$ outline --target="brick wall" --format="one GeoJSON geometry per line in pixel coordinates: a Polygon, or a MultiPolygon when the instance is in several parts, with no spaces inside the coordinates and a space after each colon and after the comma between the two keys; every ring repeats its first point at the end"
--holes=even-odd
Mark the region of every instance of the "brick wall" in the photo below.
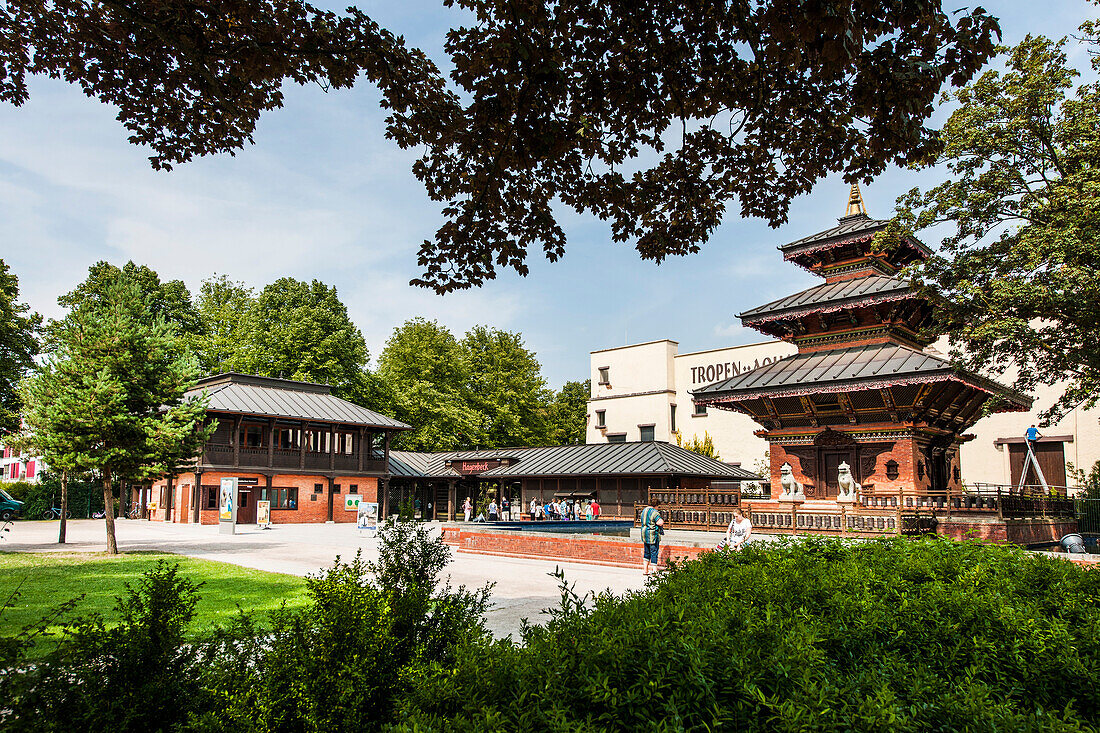
{"type": "Polygon", "coordinates": [[[1077,531],[1077,522],[1072,520],[1028,519],[1013,520],[1013,519],[978,521],[979,520],[963,521],[953,520],[949,522],[941,520],[936,533],[955,539],[976,538],[991,542],[1017,544],[1026,546],[1051,543],[1055,543],[1063,536],[1077,531]]]}
{"type": "MultiPolygon", "coordinates": [[[[458,552],[480,554],[532,558],[624,567],[642,567],[642,542],[621,538],[592,536],[558,535],[528,531],[512,532],[472,531],[457,527],[444,527],[443,534],[444,542],[456,547],[458,552]]],[[[712,550],[713,546],[699,544],[693,545],[662,544],[660,548],[661,564],[665,566],[671,557],[680,560],[693,559],[703,552],[712,550]]]]}
{"type": "MultiPolygon", "coordinates": [[[[329,484],[326,477],[276,474],[272,479],[272,486],[278,488],[298,488],[298,509],[271,509],[271,520],[273,524],[290,523],[325,523],[328,518],[329,484]],[[318,483],[322,486],[320,492],[315,494],[315,487],[318,483]]],[[[378,479],[371,477],[338,477],[333,481],[339,488],[339,493],[333,493],[333,521],[355,523],[357,515],[355,511],[344,511],[345,497],[350,491],[352,485],[357,486],[356,493],[365,501],[378,501],[378,479]]],[[[194,483],[194,474],[184,474],[175,481],[175,499],[170,522],[187,523],[191,521],[191,488],[194,483]]],[[[260,474],[245,473],[203,472],[202,477],[202,486],[218,486],[223,477],[256,478],[259,485],[252,487],[254,496],[258,498],[258,490],[266,487],[266,477],[260,474]]],[[[161,504],[151,518],[156,521],[166,521],[166,513],[161,498],[166,482],[162,480],[153,486],[153,495],[161,504]]],[[[205,494],[200,499],[200,524],[216,524],[218,520],[218,509],[205,509],[205,494]]]]}

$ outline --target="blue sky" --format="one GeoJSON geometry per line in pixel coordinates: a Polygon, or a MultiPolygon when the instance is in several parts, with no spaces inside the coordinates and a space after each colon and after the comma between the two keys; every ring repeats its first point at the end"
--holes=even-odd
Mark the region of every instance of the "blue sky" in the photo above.
{"type": "MultiPolygon", "coordinates": [[[[432,236],[440,221],[439,210],[409,171],[414,154],[399,150],[383,138],[384,115],[369,84],[328,94],[317,88],[288,87],[285,107],[261,118],[253,145],[235,155],[198,160],[168,173],[151,171],[143,149],[130,145],[112,110],[60,81],[34,80],[29,103],[20,108],[0,104],[0,255],[20,278],[23,299],[48,317],[60,314],[55,299],[84,279],[88,266],[102,258],[120,264],[130,259],[156,269],[164,279],[183,279],[193,291],[214,272],[259,288],[278,277],[317,278],[336,287],[376,357],[393,329],[414,315],[439,320],[458,335],[478,323],[520,332],[541,361],[551,386],[586,377],[590,350],[662,338],[679,340],[681,353],[762,340],[758,333],[741,328],[736,313],[814,284],[814,277],[782,261],[774,246],[828,227],[843,213],[848,188],[837,178],[827,179],[792,205],[789,222],[778,230],[731,213],[701,253],[656,264],[641,261],[631,245],[611,243],[608,227],[593,217],[561,212],[569,242],[565,259],[553,265],[535,256],[527,279],[506,272],[482,288],[441,297],[407,284],[418,272],[415,255],[421,241],[432,236]]],[[[1001,19],[1005,43],[1014,43],[1029,32],[1058,37],[1073,33],[1081,20],[1098,15],[1096,6],[1080,0],[1047,2],[995,2],[984,5],[1001,19]]],[[[444,33],[462,16],[436,2],[361,3],[366,12],[440,61],[444,33]]],[[[891,169],[863,189],[870,215],[888,217],[898,194],[935,181],[933,174],[891,169]]],[[[1071,60],[1084,72],[1088,62],[1084,50],[1072,43],[1071,60]]]]}

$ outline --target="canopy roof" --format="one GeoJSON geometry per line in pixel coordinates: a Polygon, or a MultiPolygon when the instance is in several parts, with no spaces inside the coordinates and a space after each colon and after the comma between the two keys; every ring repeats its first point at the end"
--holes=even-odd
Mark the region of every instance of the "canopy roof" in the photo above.
{"type": "Polygon", "coordinates": [[[187,393],[187,397],[196,397],[205,392],[209,395],[208,410],[223,413],[257,415],[268,417],[362,426],[396,430],[409,430],[412,426],[332,395],[330,386],[312,383],[242,374],[231,372],[205,378],[199,381],[194,389],[187,393]]]}
{"type": "Polygon", "coordinates": [[[480,477],[520,478],[525,477],[615,475],[668,475],[693,476],[739,480],[760,480],[759,476],[739,467],[717,461],[665,442],[649,441],[628,443],[605,443],[544,447],[518,448],[432,453],[390,451],[390,470],[394,476],[418,478],[459,478],[463,475],[451,467],[453,461],[503,461],[501,465],[478,473],[480,477]]]}

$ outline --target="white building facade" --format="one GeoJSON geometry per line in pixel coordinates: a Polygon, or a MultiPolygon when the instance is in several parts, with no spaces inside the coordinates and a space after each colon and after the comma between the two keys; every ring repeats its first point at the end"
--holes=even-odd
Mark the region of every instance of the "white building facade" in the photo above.
{"type": "Polygon", "coordinates": [[[25,481],[36,483],[45,467],[40,458],[16,452],[9,446],[0,443],[0,483],[6,482],[25,481]]]}
{"type": "MultiPolygon", "coordinates": [[[[591,395],[588,404],[587,443],[655,440],[676,443],[678,433],[684,442],[709,434],[722,461],[754,471],[767,466],[767,442],[753,434],[762,427],[745,415],[727,410],[696,410],[690,391],[797,353],[794,345],[780,341],[767,341],[741,346],[679,354],[677,341],[661,340],[590,352],[591,395]]],[[[1053,404],[1061,390],[1057,386],[1040,388],[1031,411],[994,414],[979,420],[969,432],[975,436],[961,447],[962,480],[968,484],[1016,485],[1024,466],[1024,431],[1032,424],[1039,425],[1043,436],[1036,447],[1048,483],[1053,486],[1076,486],[1076,470],[1089,471],[1100,458],[1100,408],[1072,410],[1054,424],[1043,426],[1037,416],[1053,404]]]]}

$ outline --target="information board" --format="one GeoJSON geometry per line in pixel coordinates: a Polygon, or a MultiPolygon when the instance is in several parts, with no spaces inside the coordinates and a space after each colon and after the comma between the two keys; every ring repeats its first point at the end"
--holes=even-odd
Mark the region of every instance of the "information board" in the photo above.
{"type": "Polygon", "coordinates": [[[270,501],[266,500],[257,501],[257,524],[262,528],[268,528],[270,524],[270,501]]]}
{"type": "Polygon", "coordinates": [[[379,505],[375,502],[366,502],[360,501],[357,506],[357,527],[361,530],[365,531],[367,535],[372,537],[377,534],[378,524],[378,511],[379,505]]]}
{"type": "Polygon", "coordinates": [[[223,534],[235,534],[237,510],[238,479],[234,477],[221,478],[219,497],[219,532],[223,534]]]}
{"type": "Polygon", "coordinates": [[[358,512],[358,507],[361,501],[361,496],[357,494],[349,494],[345,496],[344,509],[349,512],[358,512]]]}

